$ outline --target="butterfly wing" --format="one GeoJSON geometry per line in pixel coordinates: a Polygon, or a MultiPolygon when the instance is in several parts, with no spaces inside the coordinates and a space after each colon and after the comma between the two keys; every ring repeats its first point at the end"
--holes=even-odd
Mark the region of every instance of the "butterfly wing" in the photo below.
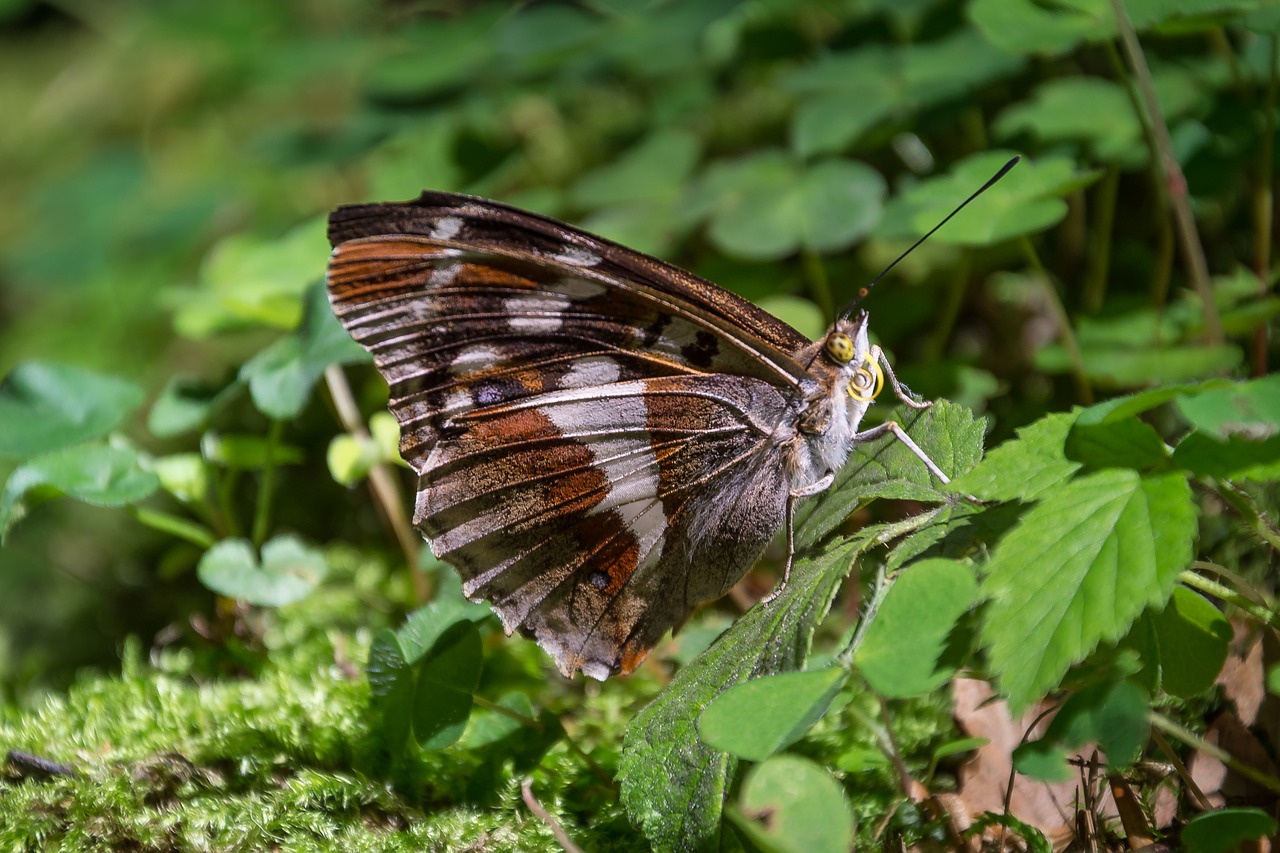
{"type": "Polygon", "coordinates": [[[390,407],[402,426],[401,453],[420,476],[415,521],[440,555],[460,569],[468,596],[491,599],[509,631],[520,627],[553,653],[566,675],[580,668],[597,677],[631,669],[697,603],[718,596],[748,568],[780,523],[786,492],[778,443],[814,384],[792,355],[810,343],[796,331],[740,298],[665,263],[545,218],[471,197],[426,192],[416,203],[343,207],[331,217],[330,295],[335,311],[353,337],[369,349],[390,387],[390,407]]]}

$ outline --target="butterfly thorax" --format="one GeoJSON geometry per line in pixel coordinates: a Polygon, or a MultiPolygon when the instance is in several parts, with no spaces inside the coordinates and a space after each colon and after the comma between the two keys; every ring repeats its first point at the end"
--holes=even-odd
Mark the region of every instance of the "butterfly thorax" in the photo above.
{"type": "Polygon", "coordinates": [[[879,389],[882,380],[867,334],[867,314],[863,312],[851,320],[843,318],[837,320],[823,337],[796,355],[817,385],[798,421],[797,434],[789,449],[787,464],[792,490],[802,490],[841,468],[850,452],[861,421],[879,389]]]}

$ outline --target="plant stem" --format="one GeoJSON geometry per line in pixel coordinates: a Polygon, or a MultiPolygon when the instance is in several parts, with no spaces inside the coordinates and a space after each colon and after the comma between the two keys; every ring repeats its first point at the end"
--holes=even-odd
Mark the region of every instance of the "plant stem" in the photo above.
{"type": "Polygon", "coordinates": [[[1208,267],[1189,201],[1185,176],[1174,154],[1171,138],[1156,95],[1149,68],[1122,0],[1110,0],[1122,46],[1135,76],[1146,110],[1139,117],[1149,121],[1173,212],[1175,226],[1190,278],[1201,299],[1208,342],[1217,346],[1224,342],[1224,333],[1214,300],[1208,267]]]}
{"type": "Polygon", "coordinates": [[[269,531],[270,513],[277,472],[276,453],[283,430],[284,422],[278,419],[273,419],[267,435],[266,457],[259,485],[252,528],[252,541],[255,547],[261,547],[269,531]]]}
{"type": "Polygon", "coordinates": [[[1244,611],[1264,624],[1271,624],[1277,615],[1259,606],[1237,591],[1223,584],[1205,577],[1194,571],[1183,571],[1179,576],[1179,582],[1229,603],[1244,611]]]}
{"type": "MultiPolygon", "coordinates": [[[[427,577],[419,568],[421,539],[411,525],[404,509],[404,501],[394,478],[386,463],[378,463],[368,472],[369,487],[397,541],[410,572],[415,593],[420,603],[429,600],[432,592],[427,577]]],[[[329,365],[323,375],[340,422],[345,430],[360,439],[370,438],[344,373],[339,365],[329,365]]]]}
{"type": "Polygon", "coordinates": [[[1091,236],[1088,242],[1088,255],[1081,302],[1085,314],[1097,314],[1105,301],[1110,263],[1111,241],[1115,217],[1119,180],[1119,169],[1113,165],[1107,168],[1098,187],[1096,213],[1091,236]]]}
{"type": "Polygon", "coordinates": [[[924,360],[928,363],[941,360],[964,301],[971,265],[970,256],[966,254],[961,262],[956,264],[946,286],[946,296],[941,310],[935,318],[924,360]]]}
{"type": "Polygon", "coordinates": [[[1234,510],[1239,514],[1253,532],[1274,549],[1280,550],[1280,530],[1265,515],[1258,507],[1252,496],[1238,486],[1228,481],[1220,480],[1215,482],[1215,492],[1234,510]]]}
{"type": "MultiPolygon", "coordinates": [[[[1265,124],[1259,152],[1259,178],[1255,183],[1255,240],[1256,244],[1254,268],[1258,281],[1260,296],[1266,296],[1271,256],[1271,235],[1274,218],[1272,189],[1277,81],[1280,71],[1278,55],[1280,51],[1280,38],[1273,34],[1270,38],[1270,63],[1265,102],[1263,108],[1265,124]]],[[[1254,331],[1251,355],[1251,369],[1254,377],[1267,374],[1268,324],[1261,322],[1254,331]]]]}
{"type": "Polygon", "coordinates": [[[157,530],[173,535],[207,551],[217,540],[216,535],[208,527],[172,514],[139,506],[130,506],[129,511],[138,522],[157,530]]]}
{"type": "Polygon", "coordinates": [[[1041,262],[1032,243],[1026,236],[1021,236],[1019,243],[1028,262],[1043,285],[1044,294],[1058,322],[1060,337],[1069,357],[1072,375],[1080,402],[1086,405],[1092,404],[1094,399],[1093,392],[1086,375],[1082,355],[1067,312],[1047,271],[1041,262]]]}
{"type": "Polygon", "coordinates": [[[1212,744],[1191,732],[1172,720],[1152,710],[1148,715],[1148,719],[1152,726],[1161,730],[1177,740],[1216,759],[1235,772],[1274,792],[1280,793],[1280,779],[1268,775],[1240,761],[1221,748],[1212,744]]]}

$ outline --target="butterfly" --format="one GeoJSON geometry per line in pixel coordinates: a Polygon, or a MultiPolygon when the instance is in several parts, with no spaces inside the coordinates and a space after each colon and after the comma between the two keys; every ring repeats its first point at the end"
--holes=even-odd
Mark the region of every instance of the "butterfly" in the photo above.
{"type": "Polygon", "coordinates": [[[490,601],[509,635],[518,629],[548,650],[566,677],[577,671],[598,679],[634,670],[669,629],[678,628],[696,606],[724,594],[746,573],[781,527],[787,530],[787,560],[780,592],[791,569],[795,501],[828,488],[854,446],[890,434],[906,444],[942,483],[948,478],[894,421],[859,432],[862,417],[886,384],[907,407],[927,409],[900,385],[881,349],[869,341],[867,312],[842,317],[816,342],[743,298],[670,264],[555,220],[486,199],[429,190],[412,202],[342,206],[330,215],[328,289],[333,311],[353,338],[368,350],[390,389],[389,407],[401,426],[400,454],[418,476],[414,521],[438,557],[458,569],[466,596],[490,601]]]}

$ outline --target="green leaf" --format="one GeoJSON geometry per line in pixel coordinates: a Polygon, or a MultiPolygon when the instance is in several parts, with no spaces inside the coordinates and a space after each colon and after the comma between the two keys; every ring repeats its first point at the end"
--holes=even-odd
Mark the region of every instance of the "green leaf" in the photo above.
{"type": "Polygon", "coordinates": [[[400,755],[406,746],[412,726],[414,697],[416,692],[415,671],[406,659],[395,633],[388,628],[376,633],[370,648],[367,667],[371,698],[370,703],[379,720],[376,730],[386,751],[393,756],[400,755]]]}
{"type": "Polygon", "coordinates": [[[326,576],[329,568],[324,554],[293,535],[282,535],[263,544],[260,562],[250,542],[241,539],[227,540],[218,543],[203,555],[198,566],[198,576],[204,585],[218,594],[260,606],[279,607],[298,601],[307,596],[326,576]]]}
{"type": "Polygon", "coordinates": [[[1169,694],[1183,698],[1191,698],[1210,688],[1224,665],[1233,633],[1229,620],[1214,605],[1192,590],[1180,586],[1174,589],[1171,599],[1162,610],[1150,613],[1158,644],[1162,688],[1169,694]]]}
{"type": "Polygon", "coordinates": [[[159,479],[160,487],[185,503],[199,502],[205,498],[209,484],[208,468],[203,458],[197,453],[182,453],[156,458],[151,461],[150,466],[159,479]]]}
{"type": "Polygon", "coordinates": [[[142,389],[134,383],[117,377],[68,366],[31,362],[16,367],[6,375],[0,386],[0,456],[25,458],[49,451],[67,447],[107,435],[141,404],[144,395],[142,389]]]}
{"type": "Polygon", "coordinates": [[[989,600],[982,635],[989,650],[989,662],[1016,713],[1056,686],[1068,666],[1090,653],[1100,641],[1116,641],[1145,607],[1168,600],[1178,575],[1192,560],[1197,510],[1185,478],[1179,474],[1143,477],[1129,470],[1111,469],[1080,477],[1048,493],[995,548],[982,587],[989,600]]]}
{"type": "Polygon", "coordinates": [[[1104,423],[1082,424],[1078,419],[1068,434],[1064,448],[1066,457],[1093,469],[1118,467],[1142,470],[1156,467],[1167,460],[1169,453],[1163,441],[1153,427],[1134,416],[1104,423]]]}
{"type": "Polygon", "coordinates": [[[1086,143],[1096,159],[1131,166],[1140,166],[1148,160],[1142,126],[1134,112],[1133,104],[1123,87],[1107,79],[1096,77],[1061,77],[1038,84],[1031,100],[1007,107],[995,120],[992,130],[998,138],[1009,139],[1021,133],[1029,134],[1044,143],[1054,144],[1065,141],[1086,143]]]}
{"type": "Polygon", "coordinates": [[[222,388],[190,377],[175,376],[170,378],[148,412],[147,425],[149,431],[158,438],[170,438],[201,428],[206,425],[213,412],[233,393],[239,389],[238,381],[222,388]]]}
{"type": "Polygon", "coordinates": [[[1199,432],[1191,432],[1175,448],[1172,458],[1173,463],[1197,476],[1221,478],[1236,481],[1271,481],[1280,479],[1280,436],[1259,441],[1233,436],[1223,441],[1199,432]]]}
{"type": "MultiPolygon", "coordinates": [[[[496,710],[484,709],[472,714],[465,735],[461,740],[460,747],[468,750],[477,749],[503,741],[519,732],[527,730],[527,726],[518,719],[496,710]]],[[[494,703],[496,707],[505,709],[528,720],[534,720],[536,715],[530,698],[524,693],[512,691],[503,695],[494,703]]]]}
{"type": "MultiPolygon", "coordinates": [[[[840,525],[852,512],[872,498],[912,500],[930,503],[945,503],[953,499],[911,451],[891,434],[874,443],[857,446],[837,475],[834,485],[814,500],[802,503],[797,513],[797,541],[800,546],[808,546],[821,540],[840,525]]],[[[941,399],[924,411],[907,410],[899,421],[903,429],[944,472],[954,476],[971,468],[981,458],[985,421],[976,419],[970,410],[941,399]]]]}
{"type": "Polygon", "coordinates": [[[704,743],[746,760],[762,761],[800,739],[823,715],[848,678],[848,672],[840,667],[814,671],[782,673],[750,680],[731,687],[712,701],[698,720],[698,730],[704,743]]]}
{"type": "Polygon", "coordinates": [[[1234,436],[1258,442],[1280,435],[1280,373],[1258,379],[1179,398],[1177,404],[1181,413],[1195,429],[1225,440],[1234,436]]]}
{"type": "Polygon", "coordinates": [[[327,450],[326,459],[328,470],[335,481],[345,486],[352,486],[365,478],[371,469],[382,461],[381,447],[370,437],[356,436],[349,434],[341,434],[333,438],[327,450]]]}
{"type": "Polygon", "coordinates": [[[441,749],[457,741],[463,735],[473,704],[473,695],[479,681],[483,660],[480,638],[474,622],[464,619],[443,632],[417,667],[417,689],[414,697],[413,734],[419,745],[426,749],[441,749]]]}
{"type": "Polygon", "coordinates": [[[1243,842],[1265,838],[1277,832],[1277,821],[1261,809],[1224,807],[1192,818],[1182,830],[1181,839],[1186,853],[1225,853],[1242,849],[1243,842]]]}
{"type": "Polygon", "coordinates": [[[207,254],[200,273],[200,287],[175,314],[175,326],[182,336],[199,339],[223,331],[263,325],[289,330],[297,326],[302,314],[302,296],[306,288],[324,276],[323,263],[329,252],[325,217],[317,216],[282,236],[269,238],[240,232],[226,237],[207,254]]]}
{"type": "Polygon", "coordinates": [[[262,413],[279,420],[288,420],[297,416],[309,400],[312,387],[329,365],[366,361],[369,357],[350,337],[331,311],[325,289],[322,285],[316,285],[307,292],[305,317],[297,332],[277,341],[244,364],[239,377],[248,383],[254,403],[262,413]]]}
{"type": "MultiPolygon", "coordinates": [[[[935,234],[930,240],[947,244],[980,247],[1043,231],[1060,222],[1068,211],[1063,197],[1096,179],[1097,175],[1080,171],[1074,161],[1062,156],[1048,156],[1035,161],[1024,159],[999,182],[986,191],[976,202],[935,234]]],[[[924,234],[953,211],[955,207],[991,178],[1014,154],[1007,151],[987,151],[958,162],[948,174],[923,181],[894,198],[886,208],[882,226],[877,233],[885,239],[908,238],[924,234]]]]}
{"type": "Polygon", "coordinates": [[[1125,681],[1092,685],[1072,695],[1062,705],[1046,731],[1043,740],[1073,750],[1089,743],[1096,743],[1106,755],[1109,768],[1123,769],[1130,767],[1141,755],[1149,737],[1148,713],[1150,709],[1147,694],[1140,688],[1125,681]]]}
{"type": "Polygon", "coordinates": [[[979,464],[970,471],[954,479],[947,490],[992,501],[1035,500],[1066,482],[1082,467],[1081,463],[1065,458],[1065,444],[1078,412],[1052,414],[1016,431],[1016,437],[991,450],[979,464]]]}
{"type": "Polygon", "coordinates": [[[1048,783],[1069,781],[1075,777],[1076,773],[1067,762],[1063,750],[1057,745],[1047,740],[1043,739],[1024,743],[1017,747],[1012,754],[1012,762],[1018,773],[1033,779],[1048,783]]]}
{"type": "MultiPolygon", "coordinates": [[[[1081,348],[1086,376],[1095,383],[1109,387],[1129,388],[1146,385],[1186,381],[1217,373],[1228,373],[1242,363],[1243,355],[1239,347],[1233,345],[1205,346],[1184,345],[1167,347],[1138,346],[1136,341],[1129,345],[1096,345],[1082,344],[1081,348]]],[[[1061,344],[1050,344],[1038,350],[1033,357],[1035,367],[1047,373],[1060,374],[1070,372],[1071,361],[1061,344]]]]}
{"type": "Polygon", "coordinates": [[[745,778],[737,810],[731,813],[735,822],[761,850],[777,853],[844,853],[852,848],[854,828],[853,815],[840,785],[826,769],[808,759],[797,756],[784,755],[774,757],[752,769],[745,778]]]}
{"type": "Polygon", "coordinates": [[[694,210],[707,210],[711,220],[708,236],[719,249],[732,256],[761,260],[781,258],[803,249],[826,253],[844,249],[870,232],[878,221],[885,192],[884,179],[866,164],[848,160],[826,160],[804,167],[781,152],[767,151],[735,161],[711,164],[691,201],[694,210]]]}
{"type": "Polygon", "coordinates": [[[977,595],[978,588],[971,566],[946,559],[928,559],[909,565],[898,575],[869,626],[855,659],[858,669],[877,692],[890,697],[906,697],[926,694],[946,683],[956,668],[941,662],[950,635],[960,617],[969,610],[977,595]]]}
{"type": "Polygon", "coordinates": [[[855,550],[847,544],[796,564],[787,588],[766,607],[757,606],[736,621],[732,627],[690,665],[680,670],[667,688],[634,717],[627,730],[618,776],[624,806],[655,848],[697,849],[715,846],[720,834],[724,800],[738,762],[731,756],[702,742],[695,725],[704,707],[725,690],[749,679],[803,668],[816,625],[826,613],[837,588],[850,569],[855,550]]]}
{"type": "Polygon", "coordinates": [[[1114,16],[1106,0],[1061,0],[1050,5],[1038,3],[1033,0],[975,0],[968,7],[969,18],[991,44],[1003,51],[1016,54],[1035,54],[1051,57],[1066,53],[1081,43],[1108,39],[1115,31],[1114,16]]]}
{"type": "Polygon", "coordinates": [[[672,128],[662,128],[656,130],[606,165],[586,173],[576,183],[569,193],[569,200],[575,205],[587,208],[597,208],[629,203],[677,198],[683,193],[701,154],[702,143],[697,136],[685,130],[672,128]]]}
{"type": "Polygon", "coordinates": [[[1200,382],[1170,385],[1149,389],[1131,394],[1115,397],[1087,408],[1080,411],[1076,423],[1083,425],[1111,423],[1144,413],[1175,399],[1184,394],[1191,394],[1223,387],[1229,387],[1233,384],[1227,379],[1216,378],[1200,382]]]}
{"type": "Polygon", "coordinates": [[[31,500],[64,495],[96,506],[115,507],[138,502],[153,494],[160,484],[156,475],[142,468],[138,453],[130,448],[92,444],[76,446],[54,451],[31,459],[13,471],[0,494],[0,540],[12,526],[25,515],[31,500]]]}

